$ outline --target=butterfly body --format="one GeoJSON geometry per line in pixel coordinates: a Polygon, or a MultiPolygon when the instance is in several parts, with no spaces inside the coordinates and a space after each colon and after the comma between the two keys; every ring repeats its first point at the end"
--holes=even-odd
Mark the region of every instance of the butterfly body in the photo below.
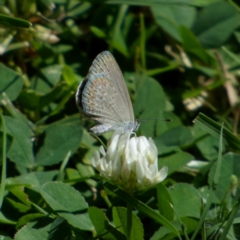
{"type": "Polygon", "coordinates": [[[107,51],[104,51],[96,57],[85,79],[81,83],[76,94],[76,101],[77,105],[85,115],[98,122],[99,124],[90,129],[90,130],[96,134],[102,134],[109,131],[120,129],[122,132],[138,130],[139,124],[134,118],[133,110],[129,94],[121,71],[117,63],[111,53],[107,51]]]}

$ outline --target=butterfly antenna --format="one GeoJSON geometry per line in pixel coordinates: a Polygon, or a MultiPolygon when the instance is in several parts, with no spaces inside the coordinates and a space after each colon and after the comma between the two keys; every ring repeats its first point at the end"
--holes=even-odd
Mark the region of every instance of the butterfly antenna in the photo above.
{"type": "Polygon", "coordinates": [[[149,121],[159,121],[172,122],[172,120],[170,119],[165,119],[151,118],[145,118],[143,119],[137,119],[137,120],[139,123],[149,121]]]}

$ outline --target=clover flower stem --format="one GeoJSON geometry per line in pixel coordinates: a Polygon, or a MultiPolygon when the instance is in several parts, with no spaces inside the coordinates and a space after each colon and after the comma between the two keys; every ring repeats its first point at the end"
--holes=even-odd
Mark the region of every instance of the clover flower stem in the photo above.
{"type": "Polygon", "coordinates": [[[101,190],[100,192],[101,196],[104,200],[108,207],[109,208],[113,207],[112,206],[112,204],[109,199],[108,196],[104,190],[101,190]]]}
{"type": "Polygon", "coordinates": [[[132,223],[132,205],[129,203],[127,203],[127,240],[131,239],[132,223]]]}

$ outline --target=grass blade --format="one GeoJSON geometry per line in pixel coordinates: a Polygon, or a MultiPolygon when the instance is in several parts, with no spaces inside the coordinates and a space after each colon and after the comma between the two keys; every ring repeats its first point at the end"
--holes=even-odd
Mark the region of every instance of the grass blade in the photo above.
{"type": "Polygon", "coordinates": [[[0,23],[6,25],[16,27],[28,28],[32,26],[33,25],[29,22],[25,20],[18,18],[11,17],[3,14],[0,14],[0,23]]]}
{"type": "MultiPolygon", "coordinates": [[[[213,136],[217,138],[219,138],[220,137],[221,125],[216,122],[205,115],[201,113],[197,116],[197,117],[193,122],[199,127],[213,136]]],[[[223,138],[223,142],[227,144],[231,149],[237,151],[235,152],[240,152],[240,139],[227,129],[223,129],[222,136],[223,138]]]]}
{"type": "Polygon", "coordinates": [[[240,206],[240,197],[237,202],[233,208],[231,212],[227,222],[225,226],[223,231],[219,240],[221,240],[228,239],[226,237],[231,227],[237,213],[238,213],[240,206]]]}
{"type": "Polygon", "coordinates": [[[146,35],[145,26],[144,19],[144,15],[142,14],[140,14],[140,27],[141,31],[140,40],[140,47],[141,61],[142,67],[145,71],[146,67],[146,55],[145,51],[146,35]]]}

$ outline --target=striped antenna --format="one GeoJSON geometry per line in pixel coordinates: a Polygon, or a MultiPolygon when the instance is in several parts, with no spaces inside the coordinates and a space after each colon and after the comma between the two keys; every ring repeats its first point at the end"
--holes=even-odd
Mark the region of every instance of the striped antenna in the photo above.
{"type": "Polygon", "coordinates": [[[156,121],[154,120],[158,121],[162,121],[171,122],[173,121],[170,119],[165,119],[151,118],[145,118],[143,119],[137,119],[137,122],[142,123],[140,122],[152,121],[156,121]]]}

